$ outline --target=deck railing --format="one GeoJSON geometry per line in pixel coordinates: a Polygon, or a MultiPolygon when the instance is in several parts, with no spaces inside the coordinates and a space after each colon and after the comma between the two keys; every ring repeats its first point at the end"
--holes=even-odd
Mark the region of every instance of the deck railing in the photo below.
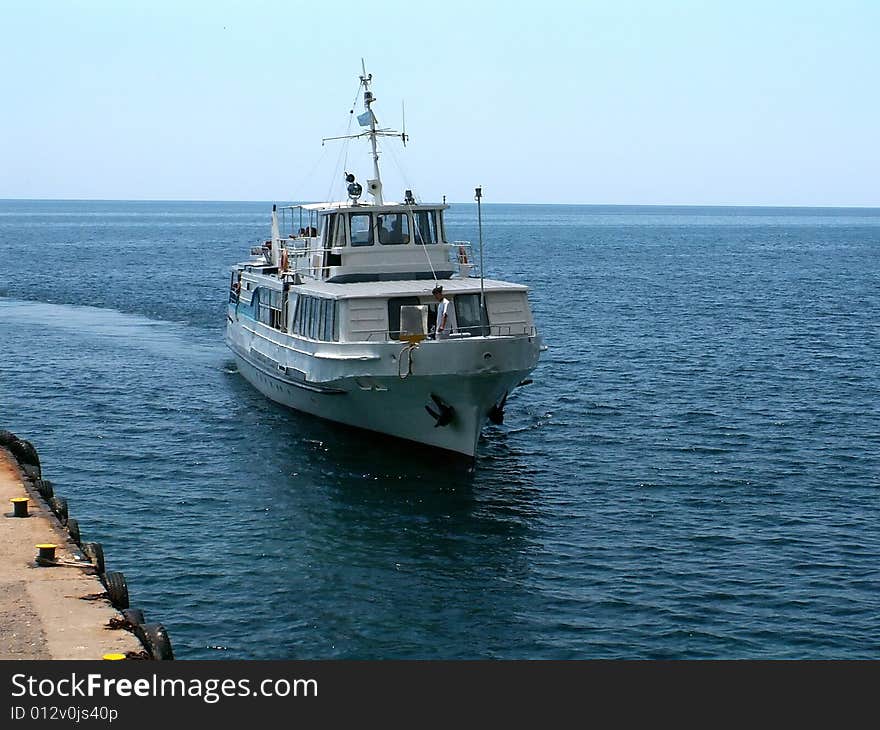
{"type": "MultiPolygon", "coordinates": [[[[456,330],[449,336],[440,341],[454,341],[478,336],[501,337],[536,336],[537,330],[535,326],[522,324],[511,324],[507,325],[491,325],[482,327],[478,326],[456,330]],[[485,336],[480,332],[472,332],[467,330],[479,330],[486,331],[485,336]]],[[[401,331],[390,331],[372,330],[351,332],[353,336],[360,336],[367,335],[366,339],[354,341],[381,342],[399,341],[401,331]]],[[[427,335],[427,339],[434,340],[434,332],[427,335]]]]}

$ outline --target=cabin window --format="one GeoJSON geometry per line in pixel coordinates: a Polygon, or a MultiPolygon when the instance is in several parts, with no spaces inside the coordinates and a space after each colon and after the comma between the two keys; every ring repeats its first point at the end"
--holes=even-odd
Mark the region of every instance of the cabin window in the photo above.
{"type": "Polygon", "coordinates": [[[282,309],[282,292],[272,290],[265,288],[259,288],[255,291],[252,304],[255,310],[255,318],[262,323],[274,328],[279,329],[283,328],[284,319],[282,309]]]}
{"type": "Polygon", "coordinates": [[[271,301],[272,315],[272,327],[279,330],[283,330],[285,327],[285,322],[283,306],[283,292],[277,291],[272,291],[271,301]]]}
{"type": "Polygon", "coordinates": [[[455,309],[457,328],[458,332],[466,332],[474,336],[488,336],[488,318],[485,309],[480,307],[480,294],[460,294],[454,297],[453,302],[455,309]]]}
{"type": "Polygon", "coordinates": [[[388,300],[388,326],[390,339],[398,340],[400,336],[400,310],[401,306],[414,305],[418,305],[422,303],[418,297],[396,297],[388,300]]]}
{"type": "Polygon", "coordinates": [[[379,217],[379,226],[378,231],[380,244],[406,244],[410,242],[409,217],[404,213],[399,213],[395,214],[386,214],[379,217]]]}
{"type": "Polygon", "coordinates": [[[296,307],[294,311],[291,329],[291,333],[296,334],[301,334],[301,325],[303,318],[306,300],[305,296],[299,296],[297,302],[296,307]]]}
{"type": "Polygon", "coordinates": [[[319,335],[321,330],[321,321],[323,313],[323,300],[319,299],[313,299],[313,308],[309,331],[311,339],[319,339],[319,335]]]}
{"type": "Polygon", "coordinates": [[[335,313],[336,304],[335,300],[326,299],[322,300],[325,310],[321,335],[321,339],[325,341],[333,341],[337,338],[334,337],[335,313]]]}
{"type": "Polygon", "coordinates": [[[302,334],[302,323],[304,318],[305,308],[307,298],[303,296],[299,296],[294,316],[293,326],[292,326],[291,331],[296,334],[302,334]]]}
{"type": "Polygon", "coordinates": [[[291,323],[291,333],[296,325],[296,320],[297,300],[300,298],[296,296],[296,292],[289,292],[287,296],[287,321],[291,323]]]}
{"type": "Polygon", "coordinates": [[[330,324],[332,330],[332,324],[330,312],[330,307],[331,301],[326,299],[320,299],[320,316],[319,329],[317,337],[322,340],[327,341],[326,331],[327,325],[330,324]]]}
{"type": "Polygon", "coordinates": [[[320,321],[322,314],[322,299],[315,299],[313,311],[309,329],[310,334],[308,335],[313,339],[319,339],[320,329],[321,324],[320,321]]]}
{"type": "Polygon", "coordinates": [[[305,320],[305,311],[307,302],[310,297],[304,296],[299,296],[294,314],[293,323],[291,330],[293,334],[303,335],[303,323],[305,320]]]}
{"type": "Polygon", "coordinates": [[[313,340],[317,340],[321,332],[321,299],[312,299],[312,316],[309,322],[309,335],[313,340]]]}
{"type": "Polygon", "coordinates": [[[415,234],[415,242],[418,244],[432,244],[437,242],[436,229],[436,223],[434,211],[425,211],[422,210],[414,212],[415,224],[416,229],[415,234]]]}
{"type": "Polygon", "coordinates": [[[315,305],[315,300],[310,297],[306,297],[306,309],[303,313],[303,337],[311,337],[310,332],[312,321],[312,314],[315,310],[314,303],[315,305]]]}
{"type": "Polygon", "coordinates": [[[251,309],[251,315],[254,319],[258,319],[259,305],[260,293],[260,289],[257,289],[252,293],[250,305],[251,309]]]}
{"type": "Polygon", "coordinates": [[[303,314],[302,333],[304,337],[309,337],[310,324],[313,311],[313,301],[312,297],[307,297],[303,314]]]}
{"type": "Polygon", "coordinates": [[[358,213],[349,215],[351,246],[373,246],[372,233],[372,216],[368,213],[364,214],[358,213]]]}
{"type": "Polygon", "coordinates": [[[270,325],[271,323],[271,309],[268,302],[269,296],[269,292],[262,288],[257,291],[257,299],[256,316],[257,320],[265,324],[270,325]]]}

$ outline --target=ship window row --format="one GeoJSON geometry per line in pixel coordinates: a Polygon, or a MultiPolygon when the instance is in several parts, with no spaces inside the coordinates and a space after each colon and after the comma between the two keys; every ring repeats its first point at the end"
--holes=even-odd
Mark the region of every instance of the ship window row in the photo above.
{"type": "Polygon", "coordinates": [[[371,246],[375,245],[434,244],[444,240],[441,211],[429,210],[412,211],[412,216],[408,213],[376,213],[370,212],[345,214],[333,213],[325,216],[324,225],[324,239],[327,247],[337,247],[346,246],[348,240],[353,247],[371,246]]]}
{"type": "Polygon", "coordinates": [[[317,340],[330,341],[339,341],[339,325],[337,313],[337,304],[335,300],[305,295],[299,295],[295,303],[295,313],[291,330],[293,334],[317,340]]]}

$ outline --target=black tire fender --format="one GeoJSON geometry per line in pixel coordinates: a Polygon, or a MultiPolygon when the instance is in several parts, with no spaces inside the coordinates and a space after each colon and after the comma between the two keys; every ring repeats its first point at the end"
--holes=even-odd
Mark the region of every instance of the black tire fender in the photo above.
{"type": "Polygon", "coordinates": [[[107,591],[109,599],[114,607],[121,610],[129,608],[129,594],[125,578],[123,573],[118,571],[110,571],[103,574],[101,578],[107,591]]]}
{"type": "Polygon", "coordinates": [[[5,447],[12,452],[12,448],[19,440],[15,434],[7,430],[0,430],[0,447],[5,447]]]}
{"type": "Polygon", "coordinates": [[[49,503],[52,510],[60,521],[62,525],[67,525],[69,516],[67,500],[63,497],[59,496],[55,496],[50,499],[49,503]]]}
{"type": "MultiPolygon", "coordinates": [[[[32,465],[39,473],[41,465],[38,454],[35,448],[29,441],[19,438],[9,448],[18,461],[22,466],[27,465],[32,465]]],[[[36,476],[39,478],[39,474],[36,476]]]]}
{"type": "Polygon", "coordinates": [[[126,608],[121,611],[123,617],[132,628],[145,623],[145,617],[143,611],[139,608],[126,608]]]}
{"type": "Polygon", "coordinates": [[[54,486],[52,481],[40,479],[35,481],[35,487],[37,491],[47,503],[54,495],[54,486]]]}
{"type": "Polygon", "coordinates": [[[151,655],[154,660],[173,660],[174,658],[172,646],[166,630],[162,624],[155,623],[137,625],[134,630],[135,635],[140,639],[145,648],[151,655]]]}
{"type": "Polygon", "coordinates": [[[81,536],[79,527],[78,522],[75,518],[68,518],[67,525],[68,532],[72,541],[77,545],[81,545],[81,536]]]}
{"type": "Polygon", "coordinates": [[[91,561],[99,575],[105,573],[105,564],[103,548],[101,544],[96,542],[86,542],[81,545],[82,553],[91,561]]]}

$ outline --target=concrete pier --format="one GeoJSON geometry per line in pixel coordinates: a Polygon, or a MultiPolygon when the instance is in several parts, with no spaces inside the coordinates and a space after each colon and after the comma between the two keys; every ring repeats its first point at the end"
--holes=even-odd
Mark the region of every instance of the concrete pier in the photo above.
{"type": "Polygon", "coordinates": [[[120,614],[106,598],[92,598],[106,590],[89,561],[84,559],[66,531],[36,491],[27,486],[17,461],[6,449],[0,447],[0,659],[101,659],[106,654],[140,653],[144,649],[141,643],[130,631],[107,628],[111,618],[120,618],[120,614]],[[57,545],[56,560],[64,565],[38,566],[35,559],[38,553],[37,544],[52,543],[57,545]],[[29,497],[28,518],[14,517],[12,498],[29,497]]]}

